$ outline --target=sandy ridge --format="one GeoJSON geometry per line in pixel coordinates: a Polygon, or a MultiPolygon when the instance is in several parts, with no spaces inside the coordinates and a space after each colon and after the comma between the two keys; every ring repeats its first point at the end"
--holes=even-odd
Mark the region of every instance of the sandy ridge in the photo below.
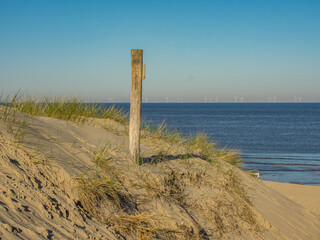
{"type": "MultiPolygon", "coordinates": [[[[116,165],[121,171],[122,183],[136,202],[136,211],[155,211],[163,215],[171,215],[171,220],[166,221],[172,227],[176,227],[177,231],[186,228],[206,232],[200,236],[205,239],[320,239],[320,220],[317,202],[320,192],[318,187],[299,186],[258,181],[239,170],[235,170],[245,184],[252,202],[252,207],[245,204],[256,216],[256,221],[263,231],[255,233],[247,223],[242,223],[227,214],[223,224],[241,224],[232,230],[225,229],[223,235],[217,235],[218,231],[209,229],[216,228],[212,215],[217,214],[217,203],[221,203],[220,214],[229,213],[236,196],[225,191],[224,180],[213,167],[200,159],[188,159],[187,163],[178,159],[153,165],[146,165],[136,169],[128,159],[127,149],[128,141],[127,136],[118,131],[106,131],[106,123],[100,122],[93,126],[40,117],[30,117],[25,137],[17,143],[5,124],[0,121],[0,160],[1,164],[0,175],[0,238],[5,239],[124,239],[115,230],[84,213],[76,204],[78,196],[74,188],[73,177],[93,168],[92,153],[98,147],[110,144],[110,156],[116,159],[116,165]],[[140,178],[150,179],[156,185],[148,187],[161,186],[162,182],[170,180],[182,188],[186,197],[184,205],[161,198],[150,200],[151,193],[142,187],[131,188],[132,184],[139,185],[140,178]]],[[[143,150],[146,157],[154,155],[159,147],[169,149],[171,155],[179,155],[182,150],[169,144],[144,141],[143,150]]],[[[195,235],[181,235],[181,239],[195,239],[195,235]]]]}

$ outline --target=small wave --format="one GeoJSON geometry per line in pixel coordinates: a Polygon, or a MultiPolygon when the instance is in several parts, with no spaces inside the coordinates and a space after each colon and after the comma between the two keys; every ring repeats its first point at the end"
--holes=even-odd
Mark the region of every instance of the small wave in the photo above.
{"type": "Polygon", "coordinates": [[[305,170],[289,169],[284,170],[282,169],[270,169],[266,170],[262,169],[257,170],[260,172],[320,172],[320,169],[316,169],[312,170],[313,169],[305,170]]]}
{"type": "Polygon", "coordinates": [[[276,159],[283,160],[292,160],[309,161],[320,161],[320,158],[319,160],[317,155],[317,157],[311,157],[307,158],[304,156],[305,157],[295,156],[256,156],[244,155],[240,155],[241,158],[246,159],[265,159],[272,160],[276,159]]]}
{"type": "Polygon", "coordinates": [[[291,166],[313,166],[320,167],[320,164],[304,164],[292,163],[294,164],[286,163],[288,164],[284,163],[271,163],[257,162],[247,161],[243,161],[243,163],[248,164],[253,164],[268,165],[276,165],[291,166]]]}

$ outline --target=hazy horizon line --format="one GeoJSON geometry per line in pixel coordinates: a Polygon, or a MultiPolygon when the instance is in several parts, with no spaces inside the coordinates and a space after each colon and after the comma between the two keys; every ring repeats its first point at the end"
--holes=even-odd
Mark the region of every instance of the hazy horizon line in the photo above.
{"type": "MultiPolygon", "coordinates": [[[[238,102],[227,101],[223,102],[199,102],[201,101],[193,102],[171,102],[154,101],[150,102],[142,102],[142,104],[157,103],[164,103],[173,104],[171,103],[178,104],[176,103],[183,104],[195,103],[208,104],[218,104],[223,103],[221,104],[230,103],[238,104],[255,103],[265,103],[274,104],[293,103],[297,104],[312,103],[320,103],[320,101],[314,101],[296,102],[290,101],[292,102],[286,101],[270,102],[264,101],[260,101],[238,102]]],[[[99,103],[97,104],[104,103],[112,104],[123,103],[121,104],[126,103],[130,104],[130,102],[126,101],[120,101],[108,102],[110,101],[102,102],[103,101],[96,102],[92,101],[94,102],[85,102],[88,103],[99,103]]]]}

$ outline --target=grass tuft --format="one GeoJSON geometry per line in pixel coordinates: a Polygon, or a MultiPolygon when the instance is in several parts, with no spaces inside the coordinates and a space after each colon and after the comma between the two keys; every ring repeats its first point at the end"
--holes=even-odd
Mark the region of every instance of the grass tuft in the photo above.
{"type": "Polygon", "coordinates": [[[216,143],[210,141],[209,137],[205,134],[201,133],[195,135],[191,135],[187,140],[185,144],[187,149],[192,153],[198,155],[203,159],[211,163],[216,163],[218,159],[223,160],[234,166],[239,167],[240,167],[241,163],[241,161],[240,157],[237,152],[225,148],[221,149],[217,147],[216,143]]]}
{"type": "Polygon", "coordinates": [[[239,154],[235,151],[226,149],[226,148],[221,149],[217,147],[216,143],[212,142],[206,134],[200,133],[195,135],[191,135],[187,138],[181,135],[179,131],[175,129],[168,129],[164,121],[161,124],[157,125],[151,123],[143,124],[142,137],[151,139],[156,140],[162,140],[170,142],[171,144],[175,144],[184,147],[188,151],[187,155],[196,155],[205,160],[211,163],[216,163],[218,159],[223,160],[234,166],[238,167],[242,164],[239,154]]]}
{"type": "Polygon", "coordinates": [[[1,94],[0,101],[0,119],[6,124],[8,128],[10,133],[13,135],[14,139],[15,142],[19,142],[24,137],[25,133],[25,129],[28,125],[27,117],[23,115],[18,111],[16,109],[17,102],[19,101],[19,92],[18,91],[13,97],[11,101],[10,102],[8,97],[3,100],[1,94]]]}
{"type": "Polygon", "coordinates": [[[208,136],[204,134],[198,134],[196,135],[191,135],[188,139],[186,143],[187,149],[191,152],[200,156],[200,158],[204,159],[210,162],[212,162],[215,160],[214,158],[216,150],[216,144],[212,142],[210,142],[208,136]]]}
{"type": "Polygon", "coordinates": [[[109,169],[113,168],[111,160],[112,160],[112,158],[108,156],[108,152],[110,151],[111,147],[111,145],[107,143],[103,146],[104,147],[98,148],[93,152],[93,162],[102,169],[106,169],[109,168],[109,169]]]}
{"type": "Polygon", "coordinates": [[[167,128],[166,124],[167,123],[163,122],[162,123],[158,125],[150,123],[144,123],[142,126],[142,137],[148,138],[165,140],[171,143],[180,145],[183,141],[183,138],[181,134],[175,129],[171,129],[167,128]]]}
{"type": "Polygon", "coordinates": [[[85,173],[78,176],[73,179],[77,182],[76,190],[77,190],[82,207],[92,216],[100,216],[100,218],[103,218],[99,210],[102,203],[106,201],[110,201],[114,204],[119,208],[123,208],[121,201],[121,195],[119,191],[119,184],[116,178],[112,175],[103,174],[96,172],[85,173]]]}
{"type": "Polygon", "coordinates": [[[161,221],[160,217],[154,214],[143,213],[135,215],[116,214],[106,221],[107,226],[114,226],[117,231],[136,238],[141,239],[164,239],[162,240],[168,239],[168,240],[173,238],[172,231],[168,229],[162,228],[156,226],[156,222],[161,221]]]}

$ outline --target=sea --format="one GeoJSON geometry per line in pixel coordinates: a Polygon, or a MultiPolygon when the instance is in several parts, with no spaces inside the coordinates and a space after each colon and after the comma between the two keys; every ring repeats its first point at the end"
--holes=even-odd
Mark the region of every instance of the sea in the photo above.
{"type": "MultiPolygon", "coordinates": [[[[157,124],[166,123],[167,127],[178,130],[185,136],[198,133],[205,133],[221,148],[227,148],[237,150],[243,160],[242,169],[253,170],[259,174],[261,179],[279,182],[293,183],[320,186],[320,103],[142,103],[142,117],[145,122],[157,124]]],[[[104,105],[115,105],[128,113],[131,106],[127,103],[111,104],[104,105]]]]}

